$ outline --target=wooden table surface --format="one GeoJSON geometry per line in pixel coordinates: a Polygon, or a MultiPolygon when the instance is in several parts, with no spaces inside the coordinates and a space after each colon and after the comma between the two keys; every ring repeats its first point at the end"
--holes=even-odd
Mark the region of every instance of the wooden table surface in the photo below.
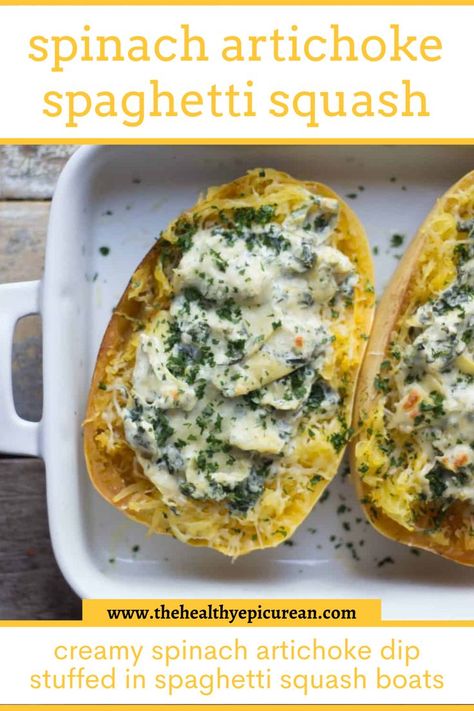
{"type": "MultiPolygon", "coordinates": [[[[46,510],[44,466],[42,460],[7,456],[0,454],[0,619],[78,619],[81,615],[81,604],[60,573],[51,548],[46,510]]],[[[0,146],[0,283],[42,278],[45,240],[51,198],[58,175],[74,148],[67,146],[0,146]]],[[[27,419],[40,420],[42,407],[41,348],[41,325],[39,317],[27,317],[17,324],[13,354],[15,404],[19,414],[27,419]]]]}

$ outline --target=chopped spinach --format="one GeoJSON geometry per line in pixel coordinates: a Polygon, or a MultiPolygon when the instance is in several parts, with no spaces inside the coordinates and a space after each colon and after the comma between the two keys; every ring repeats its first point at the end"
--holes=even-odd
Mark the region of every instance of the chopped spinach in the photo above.
{"type": "Polygon", "coordinates": [[[328,438],[332,445],[335,451],[338,453],[342,450],[349,441],[354,433],[352,428],[348,426],[345,420],[340,419],[341,428],[339,432],[335,432],[331,434],[328,438]]]}
{"type": "Polygon", "coordinates": [[[263,492],[265,480],[270,472],[271,461],[264,461],[261,465],[252,469],[250,475],[244,481],[239,483],[233,490],[228,493],[227,500],[231,513],[245,515],[257,502],[263,492]]]}
{"type": "Polygon", "coordinates": [[[266,205],[263,205],[257,209],[252,207],[243,207],[235,208],[233,212],[233,219],[236,225],[236,226],[250,228],[253,224],[264,225],[272,221],[275,213],[275,206],[270,204],[266,205]]]}
{"type": "Polygon", "coordinates": [[[433,467],[433,469],[425,475],[429,483],[431,494],[436,498],[442,497],[447,487],[446,479],[449,472],[442,465],[438,464],[433,467]]]}
{"type": "Polygon", "coordinates": [[[156,408],[151,423],[153,427],[156,440],[158,446],[163,447],[174,432],[173,428],[168,423],[168,418],[162,410],[156,408]]]}

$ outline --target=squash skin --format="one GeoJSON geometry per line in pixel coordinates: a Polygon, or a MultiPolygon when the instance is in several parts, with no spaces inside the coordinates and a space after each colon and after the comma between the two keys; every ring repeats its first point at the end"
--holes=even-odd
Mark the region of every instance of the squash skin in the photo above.
{"type": "Polygon", "coordinates": [[[370,500],[371,489],[363,480],[358,469],[363,462],[357,455],[357,445],[364,440],[363,433],[363,422],[367,421],[381,397],[375,386],[375,379],[380,370],[380,366],[388,354],[388,347],[401,322],[403,312],[409,300],[409,292],[416,278],[417,265],[425,250],[432,221],[444,211],[449,212],[449,202],[461,193],[474,187],[474,171],[471,171],[452,186],[438,200],[423,222],[402,258],[377,307],[373,327],[360,373],[355,397],[353,426],[356,435],[349,445],[349,457],[352,477],[367,519],[377,531],[388,538],[407,545],[428,551],[465,566],[474,566],[474,549],[468,550],[452,538],[449,544],[442,545],[433,539],[429,532],[418,530],[409,530],[389,516],[379,507],[372,504],[370,500]]]}
{"type": "MultiPolygon", "coordinates": [[[[157,519],[157,512],[163,514],[167,511],[167,506],[157,503],[155,512],[134,510],[130,505],[130,497],[115,499],[125,487],[135,481],[130,469],[126,474],[113,459],[104,455],[97,443],[97,416],[110,394],[101,387],[109,378],[108,371],[115,355],[123,350],[133,335],[134,319],[143,319],[144,302],[129,297],[138,273],[143,274],[153,283],[153,275],[163,249],[164,240],[160,239],[147,254],[135,271],[111,318],[100,347],[90,390],[84,427],[84,453],[90,478],[94,486],[104,499],[121,510],[129,518],[145,525],[155,533],[162,533],[181,538],[179,529],[170,527],[168,516],[157,519]]],[[[276,526],[281,523],[282,534],[275,536],[256,534],[246,530],[238,542],[230,544],[216,536],[216,540],[207,540],[198,534],[186,539],[187,543],[198,546],[208,546],[234,558],[254,550],[278,545],[291,535],[309,513],[335,474],[345,451],[345,447],[339,452],[333,471],[328,472],[303,496],[295,497],[276,526]]],[[[373,285],[373,268],[370,249],[362,226],[352,210],[330,189],[320,183],[297,181],[282,173],[268,169],[264,173],[287,185],[302,185],[312,192],[339,200],[342,222],[347,228],[344,237],[352,247],[351,256],[356,256],[359,274],[369,283],[373,285]]],[[[263,171],[251,171],[248,175],[211,191],[212,200],[241,198],[243,189],[249,191],[249,179],[257,180],[256,176],[263,171]]],[[[369,334],[374,312],[373,292],[367,289],[364,295],[362,285],[358,287],[360,300],[356,302],[361,331],[369,334]]],[[[358,344],[359,351],[358,366],[351,371],[350,393],[345,402],[346,420],[350,423],[357,376],[366,345],[365,341],[358,344]]],[[[214,502],[207,504],[200,502],[194,504],[197,518],[206,516],[206,510],[213,510],[218,505],[214,502]]],[[[166,308],[170,295],[152,290],[154,299],[160,308],[166,308]]],[[[205,198],[171,224],[175,225],[179,220],[199,210],[205,198]]],[[[237,518],[228,516],[231,525],[237,518]]],[[[245,524],[239,519],[237,523],[245,529],[245,524]]],[[[171,231],[169,227],[164,233],[165,237],[171,231]]]]}

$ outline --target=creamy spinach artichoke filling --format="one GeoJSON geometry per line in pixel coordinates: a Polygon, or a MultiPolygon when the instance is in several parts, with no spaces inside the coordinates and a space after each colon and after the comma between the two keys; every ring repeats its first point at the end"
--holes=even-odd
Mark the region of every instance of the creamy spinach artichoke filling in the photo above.
{"type": "Polygon", "coordinates": [[[224,501],[232,513],[244,515],[260,498],[266,478],[275,473],[291,450],[291,440],[298,426],[310,412],[323,420],[337,414],[341,396],[322,376],[323,366],[331,360],[334,340],[328,325],[338,310],[351,303],[357,275],[352,261],[329,243],[338,222],[339,202],[304,191],[302,205],[282,222],[276,220],[274,206],[242,207],[222,212],[214,225],[199,225],[198,219],[181,224],[178,232],[181,257],[172,272],[172,303],[140,337],[127,409],[123,413],[125,436],[147,476],[158,489],[167,505],[176,506],[185,499],[224,501]]]}
{"type": "Polygon", "coordinates": [[[403,434],[415,433],[422,445],[426,463],[419,473],[420,483],[424,496],[445,506],[457,500],[474,502],[474,220],[459,222],[458,231],[466,233],[466,239],[456,246],[457,272],[455,280],[435,298],[419,308],[409,320],[411,341],[403,353],[397,348],[392,349],[392,355],[401,362],[396,377],[399,399],[389,419],[389,426],[403,434]]]}

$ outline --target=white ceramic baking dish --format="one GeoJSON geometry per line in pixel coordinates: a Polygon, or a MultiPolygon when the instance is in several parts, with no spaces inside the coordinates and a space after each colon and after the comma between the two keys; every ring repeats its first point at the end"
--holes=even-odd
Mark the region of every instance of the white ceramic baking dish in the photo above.
{"type": "Polygon", "coordinates": [[[94,492],[86,474],[82,451],[81,426],[90,378],[101,337],[112,310],[134,268],[167,222],[193,203],[199,193],[209,185],[222,183],[255,166],[273,166],[303,178],[322,180],[347,197],[366,226],[377,253],[377,289],[385,284],[403,247],[390,246],[393,234],[412,235],[438,195],[474,165],[473,147],[223,147],[85,147],[78,150],[61,175],[53,201],[48,236],[44,280],[0,287],[0,378],[3,385],[0,406],[0,451],[41,456],[46,461],[48,506],[54,550],[63,573],[76,592],[86,598],[247,597],[382,597],[385,618],[471,618],[474,572],[426,553],[419,555],[378,535],[364,521],[349,478],[341,476],[331,485],[328,500],[319,503],[295,536],[293,544],[249,555],[234,563],[211,550],[191,548],[165,537],[147,537],[145,529],[125,519],[94,492]],[[44,412],[41,424],[25,422],[15,413],[11,389],[11,339],[15,322],[20,316],[38,312],[42,314],[44,341],[44,412]]]}

